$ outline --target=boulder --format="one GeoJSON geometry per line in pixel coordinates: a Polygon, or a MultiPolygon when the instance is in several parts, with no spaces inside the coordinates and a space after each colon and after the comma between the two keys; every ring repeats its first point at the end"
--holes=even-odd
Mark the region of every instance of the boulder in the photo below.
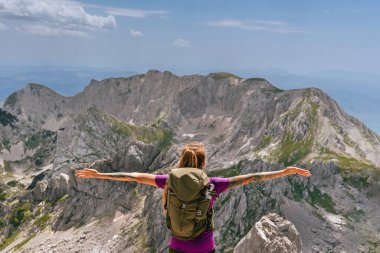
{"type": "Polygon", "coordinates": [[[241,241],[237,245],[234,250],[235,253],[248,253],[246,252],[255,253],[294,253],[301,252],[301,241],[299,233],[293,224],[289,221],[281,217],[275,213],[269,213],[261,218],[241,241]]]}

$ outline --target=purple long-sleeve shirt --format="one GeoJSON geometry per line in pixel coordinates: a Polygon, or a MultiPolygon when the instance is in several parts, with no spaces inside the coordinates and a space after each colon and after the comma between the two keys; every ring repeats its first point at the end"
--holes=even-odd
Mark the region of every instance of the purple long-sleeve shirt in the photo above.
{"type": "MultiPolygon", "coordinates": [[[[185,240],[187,241],[177,239],[173,236],[171,237],[169,246],[173,249],[181,252],[188,253],[207,253],[211,251],[215,248],[214,237],[213,231],[205,231],[200,235],[196,238],[191,240],[185,240]]],[[[216,195],[212,197],[211,204],[209,205],[213,206],[215,200],[219,194],[227,190],[229,185],[229,179],[227,178],[211,177],[213,178],[209,178],[210,183],[214,184],[215,188],[216,195]]],[[[167,181],[168,175],[156,175],[155,179],[157,186],[163,189],[167,181]]]]}

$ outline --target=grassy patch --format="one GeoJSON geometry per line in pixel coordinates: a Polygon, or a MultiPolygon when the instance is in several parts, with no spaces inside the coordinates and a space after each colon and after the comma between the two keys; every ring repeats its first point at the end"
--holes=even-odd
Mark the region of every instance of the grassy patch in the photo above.
{"type": "Polygon", "coordinates": [[[231,167],[225,169],[219,170],[214,171],[207,173],[209,177],[231,177],[236,176],[241,174],[241,169],[242,171],[241,164],[239,163],[235,165],[234,165],[231,167]]]}
{"type": "Polygon", "coordinates": [[[15,228],[19,227],[24,221],[30,219],[31,217],[31,204],[28,202],[25,203],[19,202],[16,207],[13,211],[11,216],[10,219],[10,225],[11,223],[14,227],[15,228]]]}
{"type": "Polygon", "coordinates": [[[356,175],[358,176],[353,175],[351,176],[343,176],[343,181],[348,184],[358,189],[363,189],[368,187],[369,185],[368,180],[369,176],[364,176],[356,175]]]}
{"type": "Polygon", "coordinates": [[[293,109],[288,111],[284,117],[287,125],[284,132],[283,137],[280,144],[278,149],[272,152],[273,161],[278,161],[276,162],[282,163],[286,166],[292,165],[303,160],[306,156],[312,152],[313,146],[313,141],[315,138],[315,133],[317,129],[318,113],[319,104],[312,102],[309,98],[305,97],[293,109]],[[302,112],[307,115],[306,116],[307,131],[305,135],[302,140],[297,140],[294,135],[294,130],[290,128],[292,121],[293,123],[302,112]]]}
{"type": "Polygon", "coordinates": [[[288,182],[290,183],[292,194],[293,199],[298,202],[299,202],[304,199],[304,194],[305,188],[302,183],[300,183],[291,178],[288,178],[288,182]]]}
{"type": "Polygon", "coordinates": [[[263,78],[249,78],[247,79],[246,80],[246,81],[253,82],[262,82],[267,80],[263,78]]]}
{"type": "Polygon", "coordinates": [[[47,222],[48,222],[50,218],[49,214],[45,213],[47,214],[44,214],[36,220],[35,220],[33,224],[40,228],[40,230],[42,230],[47,226],[47,222]]]}
{"type": "Polygon", "coordinates": [[[3,111],[0,107],[0,125],[1,123],[4,127],[5,126],[9,125],[13,127],[13,122],[14,124],[17,120],[17,118],[13,115],[5,111],[3,111]]]}
{"type": "Polygon", "coordinates": [[[346,155],[337,153],[326,148],[321,148],[319,153],[321,157],[318,157],[318,159],[323,160],[331,160],[335,159],[337,162],[337,166],[339,170],[341,173],[348,172],[348,173],[359,172],[363,170],[364,169],[371,171],[377,171],[376,167],[372,164],[366,161],[357,159],[346,155]]]}
{"type": "Polygon", "coordinates": [[[279,93],[285,91],[277,87],[273,86],[267,88],[266,88],[265,87],[265,91],[267,91],[275,93],[279,93]]]}
{"type": "Polygon", "coordinates": [[[16,104],[17,100],[17,92],[15,92],[11,94],[6,100],[4,104],[6,107],[6,105],[13,106],[16,104]]]}
{"type": "Polygon", "coordinates": [[[302,160],[304,158],[311,152],[313,143],[312,138],[300,141],[294,141],[292,135],[288,134],[287,133],[284,139],[283,137],[283,140],[279,149],[278,150],[279,155],[278,162],[280,163],[284,163],[285,166],[293,165],[295,163],[302,160]]]}
{"type": "Polygon", "coordinates": [[[34,234],[30,236],[21,242],[16,245],[15,245],[14,249],[17,250],[21,248],[22,247],[37,235],[35,234],[34,234]]]}
{"type": "Polygon", "coordinates": [[[272,141],[272,136],[268,135],[264,135],[264,137],[262,138],[258,147],[258,149],[262,149],[268,146],[272,141]]]}
{"type": "Polygon", "coordinates": [[[335,208],[335,203],[334,203],[332,198],[326,193],[322,193],[318,188],[314,187],[315,188],[311,191],[312,190],[308,190],[308,200],[307,200],[310,204],[314,206],[317,205],[323,208],[327,211],[331,213],[336,213],[335,208]]]}
{"type": "Polygon", "coordinates": [[[0,246],[0,251],[4,250],[7,246],[14,242],[17,237],[19,233],[17,232],[13,232],[8,235],[8,236],[3,242],[0,246]]]}
{"type": "Polygon", "coordinates": [[[32,215],[31,208],[31,203],[27,202],[19,202],[17,203],[11,207],[11,214],[1,218],[0,221],[0,228],[4,226],[6,226],[10,227],[10,229],[7,236],[3,242],[0,246],[0,251],[4,249],[9,245],[15,240],[19,233],[18,229],[21,224],[26,220],[30,220],[32,215]]]}
{"type": "Polygon", "coordinates": [[[4,201],[8,198],[6,198],[6,193],[4,189],[0,188],[0,201],[4,201]]]}
{"type": "Polygon", "coordinates": [[[3,218],[0,218],[0,230],[6,226],[6,224],[3,218]]]}
{"type": "Polygon", "coordinates": [[[44,146],[45,145],[49,143],[55,143],[56,141],[56,133],[48,130],[44,130],[44,131],[33,134],[30,136],[28,138],[24,143],[27,149],[32,150],[42,145],[44,146]]]}
{"type": "Polygon", "coordinates": [[[173,139],[174,133],[172,131],[168,130],[163,130],[163,135],[161,139],[160,138],[159,147],[161,149],[163,149],[167,147],[171,146],[172,141],[173,139]]]}
{"type": "Polygon", "coordinates": [[[49,148],[44,146],[45,147],[42,147],[36,151],[32,158],[34,161],[35,166],[39,166],[43,165],[45,159],[50,153],[50,152],[49,148]]]}
{"type": "Polygon", "coordinates": [[[119,136],[126,137],[130,137],[137,140],[145,143],[146,144],[150,144],[155,142],[159,142],[159,147],[165,147],[170,145],[173,136],[173,132],[167,129],[164,129],[156,124],[150,127],[146,126],[137,126],[129,124],[114,117],[106,113],[102,112],[96,108],[93,107],[88,110],[98,119],[105,122],[110,125],[111,131],[115,134],[119,136]]]}
{"type": "Polygon", "coordinates": [[[210,73],[210,74],[214,79],[218,80],[233,77],[231,78],[240,79],[242,78],[238,76],[227,72],[219,72],[215,73],[210,73]]]}
{"type": "Polygon", "coordinates": [[[56,202],[59,202],[57,203],[62,202],[63,202],[69,198],[69,196],[70,195],[66,194],[64,195],[57,200],[56,202]]]}
{"type": "Polygon", "coordinates": [[[34,134],[32,135],[24,142],[26,147],[27,147],[27,149],[31,150],[37,148],[41,143],[42,145],[42,139],[40,135],[38,134],[34,134]]]}

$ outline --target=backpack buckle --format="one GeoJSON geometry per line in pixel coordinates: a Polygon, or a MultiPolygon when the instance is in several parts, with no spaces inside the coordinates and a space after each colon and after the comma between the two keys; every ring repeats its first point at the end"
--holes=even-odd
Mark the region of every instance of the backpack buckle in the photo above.
{"type": "Polygon", "coordinates": [[[181,208],[183,209],[186,208],[186,204],[183,203],[181,208]]]}
{"type": "Polygon", "coordinates": [[[206,190],[206,195],[205,195],[207,199],[211,199],[212,197],[216,195],[214,190],[215,186],[214,184],[210,184],[206,190]]]}

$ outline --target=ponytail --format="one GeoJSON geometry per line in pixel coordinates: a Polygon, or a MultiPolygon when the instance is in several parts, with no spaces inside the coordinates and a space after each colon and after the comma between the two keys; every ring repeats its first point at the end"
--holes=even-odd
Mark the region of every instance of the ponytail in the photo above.
{"type": "Polygon", "coordinates": [[[179,167],[185,167],[198,168],[198,160],[196,155],[194,151],[190,149],[186,148],[184,148],[182,152],[181,161],[180,159],[179,167]]]}
{"type": "Polygon", "coordinates": [[[197,168],[201,169],[204,164],[206,159],[206,155],[204,146],[202,143],[198,143],[194,142],[195,143],[186,144],[182,150],[182,152],[179,163],[178,167],[182,168],[186,167],[197,168]]]}

